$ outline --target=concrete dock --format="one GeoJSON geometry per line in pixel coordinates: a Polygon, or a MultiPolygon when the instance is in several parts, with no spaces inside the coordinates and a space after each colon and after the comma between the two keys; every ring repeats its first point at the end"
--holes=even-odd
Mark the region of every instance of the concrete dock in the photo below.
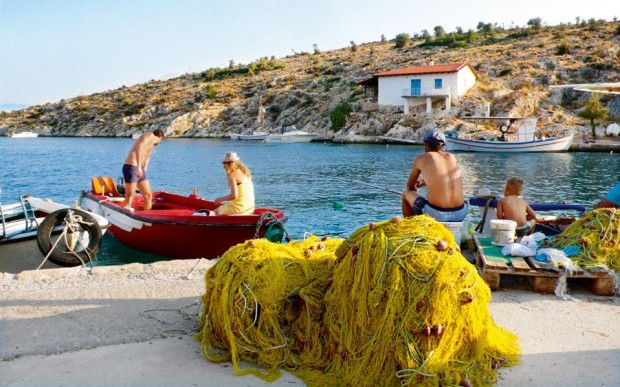
{"type": "MultiPolygon", "coordinates": [[[[214,262],[205,260],[179,260],[149,264],[97,267],[90,272],[78,267],[24,272],[17,274],[0,273],[0,385],[13,387],[30,386],[242,386],[266,385],[275,386],[305,385],[302,381],[285,372],[277,382],[268,384],[253,376],[236,377],[230,363],[212,364],[201,357],[200,344],[194,338],[200,299],[205,290],[204,275],[214,262]]],[[[562,300],[552,295],[537,294],[526,288],[515,285],[508,290],[494,291],[490,309],[495,323],[518,334],[523,351],[522,364],[501,370],[499,386],[543,385],[548,386],[585,385],[617,385],[620,374],[620,297],[600,297],[585,291],[575,291],[573,301],[562,300]]]]}

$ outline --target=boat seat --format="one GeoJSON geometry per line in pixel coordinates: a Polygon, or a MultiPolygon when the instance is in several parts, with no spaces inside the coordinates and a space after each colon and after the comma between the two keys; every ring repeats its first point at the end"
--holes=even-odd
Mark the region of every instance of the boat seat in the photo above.
{"type": "Polygon", "coordinates": [[[107,196],[114,197],[123,197],[118,191],[115,183],[112,177],[105,176],[103,177],[92,177],[91,179],[92,191],[94,194],[107,196]]]}

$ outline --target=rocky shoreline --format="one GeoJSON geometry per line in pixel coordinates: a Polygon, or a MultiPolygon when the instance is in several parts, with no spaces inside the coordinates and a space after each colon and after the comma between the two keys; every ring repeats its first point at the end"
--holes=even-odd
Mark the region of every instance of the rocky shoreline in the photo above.
{"type": "MultiPolygon", "coordinates": [[[[391,138],[383,136],[354,136],[332,137],[320,137],[320,136],[310,141],[317,143],[352,144],[403,145],[422,146],[423,142],[419,140],[412,140],[395,138],[391,138]]],[[[595,143],[585,143],[580,139],[575,138],[568,151],[571,152],[594,152],[607,153],[620,152],[620,136],[611,137],[607,136],[598,138],[595,143]]],[[[110,136],[82,136],[60,135],[47,135],[43,134],[38,137],[80,138],[110,138],[110,136]]],[[[228,140],[228,135],[206,135],[190,137],[192,139],[215,139],[228,140]]],[[[116,138],[129,138],[132,136],[113,136],[116,138]]],[[[177,137],[173,137],[168,140],[173,140],[177,137]]],[[[181,139],[187,139],[187,137],[181,137],[181,139]]]]}
{"type": "MultiPolygon", "coordinates": [[[[403,106],[378,105],[378,96],[364,87],[362,82],[378,72],[427,64],[431,58],[434,63],[455,63],[463,60],[463,49],[438,46],[427,47],[422,40],[413,41],[405,48],[397,49],[391,41],[360,44],[354,53],[347,48],[311,54],[297,54],[281,58],[261,59],[250,64],[204,70],[169,79],[144,83],[34,106],[11,112],[0,112],[0,136],[10,131],[34,131],[40,135],[88,137],[129,137],[133,134],[160,129],[170,138],[221,138],[234,133],[256,130],[275,132],[285,124],[294,124],[298,129],[317,134],[324,141],[348,143],[386,143],[376,139],[386,137],[416,141],[431,127],[444,131],[469,128],[460,117],[484,116],[488,105],[490,116],[538,117],[538,128],[551,132],[569,129],[575,133],[590,132],[590,121],[580,117],[591,94],[576,90],[571,85],[615,82],[619,79],[620,67],[604,60],[602,54],[617,41],[617,22],[608,22],[591,29],[585,26],[560,26],[545,28],[534,34],[514,35],[515,31],[499,30],[493,38],[478,37],[467,49],[466,60],[474,67],[479,78],[478,84],[447,109],[440,102],[434,103],[430,115],[423,105],[404,114],[403,106]],[[566,43],[573,48],[569,54],[557,55],[558,36],[565,36],[566,43]],[[266,109],[263,123],[256,122],[260,105],[266,109]],[[587,50],[582,44],[588,42],[587,50]]],[[[608,109],[607,118],[596,119],[598,138],[608,124],[620,119],[620,95],[601,95],[601,105],[608,109]]],[[[574,147],[580,151],[609,151],[598,146],[574,147]]]]}

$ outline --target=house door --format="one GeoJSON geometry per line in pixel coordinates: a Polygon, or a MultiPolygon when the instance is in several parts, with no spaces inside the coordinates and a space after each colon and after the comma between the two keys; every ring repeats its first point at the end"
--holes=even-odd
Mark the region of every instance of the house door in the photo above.
{"type": "Polygon", "coordinates": [[[421,79],[412,79],[411,82],[411,95],[413,96],[417,96],[421,95],[421,79]]]}

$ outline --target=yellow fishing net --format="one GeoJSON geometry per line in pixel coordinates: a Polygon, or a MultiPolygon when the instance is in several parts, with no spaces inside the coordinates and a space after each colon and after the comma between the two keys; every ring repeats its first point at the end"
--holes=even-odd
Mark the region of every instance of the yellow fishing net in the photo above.
{"type": "Polygon", "coordinates": [[[571,261],[584,269],[590,269],[598,267],[605,267],[620,273],[620,209],[603,208],[591,211],[572,223],[559,235],[553,239],[552,244],[554,247],[563,248],[570,245],[577,245],[580,249],[579,254],[571,257],[571,261]]]}
{"type": "Polygon", "coordinates": [[[251,373],[269,381],[279,377],[278,368],[287,369],[311,385],[385,385],[408,384],[433,385],[489,385],[497,379],[497,367],[516,363],[520,352],[515,335],[495,325],[487,308],[492,294],[473,266],[460,254],[450,231],[429,216],[417,216],[405,219],[398,218],[360,228],[345,241],[335,239],[321,240],[314,236],[303,241],[281,245],[262,240],[252,240],[231,248],[206,275],[206,291],[203,297],[204,306],[200,319],[203,329],[198,335],[204,358],[213,361],[232,361],[237,375],[251,373]],[[266,368],[266,374],[254,368],[241,369],[240,360],[248,360],[266,368]]]}

